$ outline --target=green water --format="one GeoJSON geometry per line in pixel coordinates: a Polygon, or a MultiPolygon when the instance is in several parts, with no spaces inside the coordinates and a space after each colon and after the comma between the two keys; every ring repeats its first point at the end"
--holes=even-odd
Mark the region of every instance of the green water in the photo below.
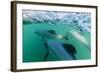
{"type": "MultiPolygon", "coordinates": [[[[48,50],[44,47],[43,42],[41,37],[36,34],[35,33],[36,30],[42,29],[55,30],[57,34],[65,35],[68,31],[72,30],[78,32],[78,30],[74,30],[74,29],[68,26],[62,25],[53,25],[45,24],[41,23],[43,24],[29,24],[23,25],[23,62],[37,62],[44,61],[43,59],[48,50]]],[[[77,53],[76,52],[75,56],[77,59],[78,60],[84,60],[89,59],[91,58],[91,54],[89,53],[91,53],[88,48],[84,46],[84,45],[80,43],[81,42],[76,40],[78,39],[73,38],[70,34],[69,36],[68,34],[69,38],[68,40],[60,40],[65,43],[69,43],[75,46],[77,53]]],[[[59,58],[54,55],[50,53],[46,61],[56,61],[60,60],[59,58]]],[[[84,37],[88,40],[88,43],[90,43],[90,34],[88,32],[84,32],[82,33],[84,37]]]]}

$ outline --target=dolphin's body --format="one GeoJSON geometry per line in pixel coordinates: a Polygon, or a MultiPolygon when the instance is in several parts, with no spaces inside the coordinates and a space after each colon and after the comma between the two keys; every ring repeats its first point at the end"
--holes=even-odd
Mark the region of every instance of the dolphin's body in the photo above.
{"type": "Polygon", "coordinates": [[[71,34],[71,36],[78,40],[80,42],[89,49],[90,47],[90,46],[88,42],[84,36],[78,32],[74,31],[69,31],[70,32],[67,34],[71,34]]]}
{"type": "Polygon", "coordinates": [[[44,45],[47,48],[48,52],[46,53],[46,56],[44,57],[44,60],[46,60],[48,56],[47,57],[48,53],[50,53],[50,52],[59,58],[60,60],[73,60],[76,59],[74,55],[77,52],[73,52],[73,50],[76,51],[76,49],[72,45],[69,45],[69,44],[64,44],[60,42],[56,39],[55,38],[61,39],[61,36],[59,36],[54,32],[54,30],[49,30],[49,31],[48,30],[39,30],[35,32],[37,34],[45,38],[54,38],[53,40],[51,39],[51,40],[47,40],[46,43],[44,45]],[[55,40],[54,40],[55,39],[55,40]]]}
{"type": "Polygon", "coordinates": [[[65,49],[64,46],[63,47],[62,43],[59,42],[54,40],[51,40],[47,42],[47,44],[50,49],[51,53],[52,53],[60,59],[63,60],[73,60],[74,59],[72,55],[70,54],[71,53],[66,50],[66,49],[70,49],[68,48],[65,49]]]}
{"type": "Polygon", "coordinates": [[[37,34],[42,36],[43,37],[51,38],[64,39],[68,40],[67,36],[59,35],[56,34],[54,30],[39,30],[35,32],[37,34]]]}

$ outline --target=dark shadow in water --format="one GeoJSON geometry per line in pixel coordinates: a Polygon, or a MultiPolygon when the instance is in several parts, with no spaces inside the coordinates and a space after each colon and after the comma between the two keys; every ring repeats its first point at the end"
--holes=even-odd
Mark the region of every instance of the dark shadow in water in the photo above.
{"type": "Polygon", "coordinates": [[[62,44],[66,51],[70,52],[68,53],[73,57],[74,61],[76,58],[74,54],[76,53],[76,50],[74,46],[70,44],[62,44]]]}

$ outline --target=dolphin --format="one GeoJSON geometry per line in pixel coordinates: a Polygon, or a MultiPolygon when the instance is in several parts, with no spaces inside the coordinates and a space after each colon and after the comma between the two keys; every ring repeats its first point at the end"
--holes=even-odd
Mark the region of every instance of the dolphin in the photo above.
{"type": "Polygon", "coordinates": [[[90,49],[90,46],[88,42],[84,36],[80,33],[75,31],[68,31],[70,32],[66,34],[68,35],[69,34],[73,37],[79,41],[89,49],[90,49]]]}
{"type": "Polygon", "coordinates": [[[47,52],[43,60],[46,60],[49,54],[50,53],[54,54],[56,56],[61,60],[75,60],[76,59],[74,54],[76,53],[76,49],[72,46],[74,45],[66,44],[64,44],[60,42],[57,40],[58,39],[59,39],[65,38],[66,40],[66,36],[64,36],[56,34],[57,33],[53,30],[37,30],[35,33],[43,37],[44,38],[54,38],[52,41],[52,39],[50,40],[46,40],[46,42],[44,44],[45,48],[47,48],[47,52]],[[56,38],[57,38],[56,40],[55,38],[56,38]]]}
{"type": "Polygon", "coordinates": [[[41,35],[42,37],[51,38],[61,39],[65,39],[68,40],[67,36],[64,36],[60,34],[55,34],[57,33],[53,30],[49,30],[45,29],[43,30],[38,30],[35,32],[37,35],[41,35]]]}

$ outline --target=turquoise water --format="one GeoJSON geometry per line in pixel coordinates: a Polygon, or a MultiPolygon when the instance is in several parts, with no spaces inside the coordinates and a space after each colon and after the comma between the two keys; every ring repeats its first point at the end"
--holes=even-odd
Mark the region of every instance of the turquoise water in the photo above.
{"type": "MultiPolygon", "coordinates": [[[[49,53],[46,59],[44,61],[44,59],[47,54],[48,50],[43,44],[49,42],[50,40],[57,41],[61,43],[61,45],[64,44],[71,44],[76,49],[76,53],[74,55],[77,61],[78,60],[84,60],[91,59],[91,46],[90,48],[91,42],[91,33],[91,15],[90,13],[78,12],[67,12],[51,11],[43,11],[27,10],[23,10],[23,53],[22,51],[23,57],[23,62],[27,63],[28,62],[33,62],[50,61],[54,61],[65,60],[67,59],[62,59],[58,56],[54,54],[54,51],[49,53]],[[42,35],[38,35],[37,36],[36,31],[40,30],[53,30],[55,31],[57,35],[63,35],[66,39],[49,38],[50,36],[47,37],[44,43],[42,35]]],[[[56,50],[60,53],[57,54],[61,54],[60,51],[56,50]]],[[[59,48],[52,48],[54,49],[58,49],[59,48]]],[[[53,47],[51,47],[49,46],[49,49],[53,47]]],[[[67,49],[69,48],[67,45],[67,49]]]]}
{"type": "MultiPolygon", "coordinates": [[[[39,29],[45,29],[52,30],[50,29],[54,30],[59,34],[65,35],[66,33],[67,32],[71,30],[75,31],[75,30],[70,27],[67,26],[67,27],[64,25],[60,26],[62,25],[53,25],[53,26],[46,24],[29,24],[27,25],[23,25],[23,62],[34,62],[43,61],[43,59],[45,55],[48,50],[43,46],[43,42],[41,37],[36,34],[35,33],[36,30],[39,29]]],[[[66,40],[62,40],[62,42],[67,43],[73,44],[75,47],[77,51],[77,53],[75,55],[78,61],[79,60],[86,59],[90,59],[90,53],[89,49],[82,44],[81,45],[80,41],[76,41],[78,40],[73,38],[74,37],[69,36],[68,38],[70,39],[66,40]]],[[[46,61],[51,61],[60,60],[59,58],[52,54],[49,54],[49,55],[46,61]]],[[[90,41],[90,34],[86,32],[84,32],[83,36],[89,41],[90,41]]],[[[77,30],[76,30],[77,33],[79,31],[77,30]]]]}

